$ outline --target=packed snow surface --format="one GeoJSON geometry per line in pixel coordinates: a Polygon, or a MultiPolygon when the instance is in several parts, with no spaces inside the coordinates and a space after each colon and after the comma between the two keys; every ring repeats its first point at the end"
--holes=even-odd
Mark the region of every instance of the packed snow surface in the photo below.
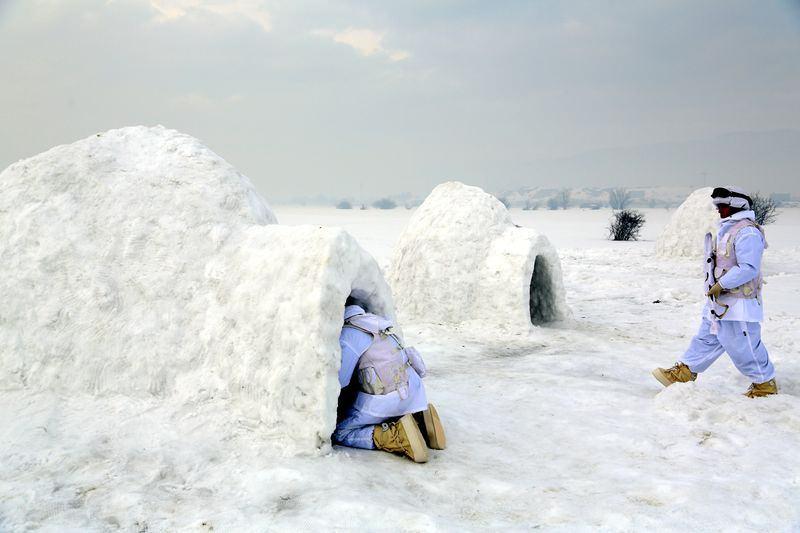
{"type": "MultiPolygon", "coordinates": [[[[683,352],[697,326],[703,303],[700,262],[684,258],[655,258],[654,240],[669,219],[670,211],[644,209],[647,219],[640,242],[613,242],[606,239],[610,211],[510,211],[514,223],[543,232],[558,247],[572,320],[514,339],[493,327],[456,327],[416,322],[403,322],[406,340],[421,350],[431,373],[425,380],[429,399],[436,404],[448,432],[448,450],[431,452],[431,462],[421,465],[384,453],[334,447],[331,455],[283,457],[253,419],[233,417],[218,398],[175,405],[159,397],[45,392],[4,387],[0,394],[0,532],[40,528],[47,531],[377,531],[394,530],[417,531],[797,531],[800,527],[800,353],[800,210],[781,210],[778,221],[765,229],[771,245],[764,257],[766,318],[762,334],[778,372],[781,395],[753,401],[740,395],[749,385],[724,356],[694,383],[664,389],[649,375],[652,367],[669,365],[683,352]]],[[[386,267],[390,264],[392,250],[414,210],[343,210],[274,206],[282,225],[318,224],[345,228],[386,267]]]]}
{"type": "MultiPolygon", "coordinates": [[[[216,421],[228,426],[248,426],[286,453],[326,450],[334,426],[338,394],[339,334],[344,299],[354,290],[377,310],[392,315],[390,292],[375,261],[343,230],[314,226],[282,227],[247,179],[195,139],[168,129],[138,127],[109,131],[17,163],[0,174],[0,360],[0,387],[8,391],[41,391],[71,397],[87,394],[105,398],[161,399],[176,412],[189,408],[226,413],[216,421]]],[[[64,432],[78,430],[64,421],[64,432]]]]}
{"type": "Polygon", "coordinates": [[[675,211],[669,221],[660,234],[656,243],[656,252],[659,256],[676,257],[698,257],[703,254],[704,240],[705,234],[710,232],[715,235],[719,224],[719,216],[711,198],[712,188],[706,187],[694,191],[675,211]]]}
{"type": "Polygon", "coordinates": [[[474,321],[486,326],[527,334],[534,324],[552,322],[567,317],[567,310],[558,255],[546,237],[529,228],[518,227],[513,223],[505,206],[494,197],[477,188],[457,182],[449,182],[437,186],[413,215],[397,244],[387,277],[394,293],[400,317],[406,320],[438,323],[461,324],[474,321]]]}

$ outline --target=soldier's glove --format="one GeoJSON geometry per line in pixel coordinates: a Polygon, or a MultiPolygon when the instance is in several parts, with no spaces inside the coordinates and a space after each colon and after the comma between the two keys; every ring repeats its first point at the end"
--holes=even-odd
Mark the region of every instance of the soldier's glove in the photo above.
{"type": "Polygon", "coordinates": [[[709,289],[706,295],[710,297],[716,298],[720,296],[720,295],[724,290],[724,288],[717,282],[709,289]]]}

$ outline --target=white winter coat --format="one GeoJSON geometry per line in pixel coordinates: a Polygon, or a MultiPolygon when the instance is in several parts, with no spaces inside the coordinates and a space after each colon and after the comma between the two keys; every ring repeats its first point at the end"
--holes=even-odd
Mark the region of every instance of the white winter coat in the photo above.
{"type": "MultiPolygon", "coordinates": [[[[373,395],[362,392],[358,392],[355,402],[348,412],[348,416],[360,413],[366,415],[364,419],[380,418],[384,419],[425,410],[427,406],[427,398],[422,380],[412,367],[408,367],[409,393],[406,399],[402,400],[396,391],[382,395],[373,395]]],[[[347,386],[352,378],[359,359],[372,343],[372,336],[358,329],[344,327],[340,336],[340,345],[342,353],[342,364],[339,371],[339,380],[341,387],[347,386]]],[[[366,312],[359,306],[348,306],[345,310],[344,319],[366,312]]]]}
{"type": "MultiPolygon", "coordinates": [[[[760,231],[754,227],[746,227],[739,231],[734,242],[737,265],[717,280],[723,288],[728,289],[737,287],[753,279],[760,273],[762,256],[765,246],[765,241],[760,231]]],[[[739,298],[731,296],[727,296],[723,293],[718,299],[719,303],[731,306],[721,320],[728,321],[761,322],[763,318],[763,304],[760,298],[739,298]]],[[[754,221],[754,212],[750,210],[739,212],[721,220],[717,238],[717,242],[734,225],[743,219],[748,218],[754,221]]],[[[707,301],[702,315],[712,322],[716,320],[711,314],[711,303],[707,301]]]]}

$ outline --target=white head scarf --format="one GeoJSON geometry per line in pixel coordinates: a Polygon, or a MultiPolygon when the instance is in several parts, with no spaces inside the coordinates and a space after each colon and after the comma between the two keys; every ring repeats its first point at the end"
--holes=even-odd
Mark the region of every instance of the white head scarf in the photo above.
{"type": "Polygon", "coordinates": [[[729,205],[732,207],[746,210],[752,209],[750,195],[743,189],[739,187],[731,185],[716,188],[712,193],[712,200],[714,205],[729,205]],[[727,192],[727,196],[715,196],[723,192],[727,192]]]}

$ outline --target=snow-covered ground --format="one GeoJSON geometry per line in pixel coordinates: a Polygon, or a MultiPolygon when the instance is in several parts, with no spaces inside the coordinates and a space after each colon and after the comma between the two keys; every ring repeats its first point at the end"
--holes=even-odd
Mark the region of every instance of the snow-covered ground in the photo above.
{"type": "MultiPolygon", "coordinates": [[[[648,220],[640,242],[616,243],[604,239],[610,211],[513,211],[514,222],[543,232],[559,250],[572,320],[552,328],[540,328],[532,338],[504,337],[491,330],[458,331],[435,325],[402,324],[407,340],[423,352],[431,374],[425,379],[429,397],[437,406],[448,431],[448,450],[433,452],[429,463],[421,465],[383,453],[337,448],[328,456],[284,457],[245,420],[228,420],[210,397],[193,405],[169,405],[170,400],[106,396],[101,407],[91,394],[49,398],[39,393],[0,390],[0,532],[40,528],[47,531],[214,531],[352,530],[384,531],[513,529],[718,531],[723,530],[800,531],[800,210],[785,210],[767,232],[770,247],[764,259],[766,312],[763,337],[777,368],[782,395],[752,401],[740,395],[749,385],[724,356],[695,383],[663,388],[649,375],[653,366],[670,366],[686,346],[698,323],[702,300],[697,261],[655,259],[653,242],[671,215],[667,210],[645,210],[648,220]]],[[[316,224],[344,227],[385,266],[411,211],[355,211],[277,206],[274,210],[281,225],[316,224]]]]}

